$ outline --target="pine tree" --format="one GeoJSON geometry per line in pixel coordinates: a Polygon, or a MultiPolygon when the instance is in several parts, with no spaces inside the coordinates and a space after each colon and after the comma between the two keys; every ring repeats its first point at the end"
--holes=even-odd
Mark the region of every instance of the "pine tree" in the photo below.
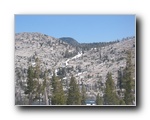
{"type": "Polygon", "coordinates": [[[118,78],[117,85],[120,90],[123,88],[123,76],[121,68],[118,70],[118,78]]]}
{"type": "Polygon", "coordinates": [[[51,79],[52,83],[52,88],[55,89],[56,89],[56,82],[57,76],[56,78],[55,72],[53,72],[52,81],[51,79]]]}
{"type": "Polygon", "coordinates": [[[81,93],[82,97],[81,100],[81,104],[83,105],[87,104],[85,103],[86,97],[86,93],[84,84],[82,82],[82,89],[81,93]]]}
{"type": "Polygon", "coordinates": [[[124,87],[125,89],[125,93],[124,100],[127,105],[132,105],[134,100],[134,93],[131,91],[134,90],[133,79],[132,73],[133,71],[133,67],[131,61],[131,52],[129,51],[127,51],[127,56],[126,65],[126,69],[125,67],[123,78],[125,83],[124,87]]]}
{"type": "Polygon", "coordinates": [[[70,105],[81,105],[81,96],[79,90],[79,88],[74,77],[72,75],[69,87],[68,97],[67,100],[67,104],[70,105]]]}
{"type": "Polygon", "coordinates": [[[123,74],[123,70],[120,68],[118,71],[118,79],[117,83],[118,91],[117,90],[120,100],[120,105],[125,105],[125,103],[122,97],[122,96],[124,93],[123,88],[124,90],[124,83],[123,74]]]}
{"type": "Polygon", "coordinates": [[[40,62],[39,58],[35,58],[37,59],[34,61],[36,61],[35,72],[35,77],[39,82],[40,72],[41,72],[40,69],[40,62]]]}
{"type": "Polygon", "coordinates": [[[47,89],[47,85],[48,77],[47,78],[48,74],[47,69],[44,74],[44,78],[43,87],[44,94],[45,98],[44,96],[45,100],[45,104],[48,105],[49,104],[48,101],[47,89]]]}
{"type": "Polygon", "coordinates": [[[115,90],[115,86],[113,81],[111,73],[108,72],[107,76],[106,85],[104,99],[104,104],[107,105],[118,105],[119,103],[119,98],[118,98],[115,90]]]}
{"type": "Polygon", "coordinates": [[[101,52],[101,46],[99,49],[100,61],[102,57],[101,52]]]}
{"type": "Polygon", "coordinates": [[[65,105],[66,103],[65,95],[63,89],[62,85],[58,78],[58,77],[55,76],[55,73],[53,73],[52,82],[53,91],[52,100],[52,105],[65,105]]]}
{"type": "Polygon", "coordinates": [[[99,92],[96,97],[96,104],[98,105],[102,105],[103,103],[102,99],[99,94],[99,92]]]}
{"type": "Polygon", "coordinates": [[[39,100],[39,105],[40,103],[40,99],[41,101],[40,95],[42,91],[42,85],[40,83],[40,72],[41,74],[40,67],[40,62],[39,58],[36,58],[35,62],[36,60],[35,73],[34,75],[36,76],[34,76],[37,81],[38,81],[37,90],[37,97],[39,100]]]}
{"type": "Polygon", "coordinates": [[[120,99],[119,104],[120,105],[126,105],[124,100],[122,99],[120,99]]]}
{"type": "Polygon", "coordinates": [[[27,87],[25,91],[25,94],[28,94],[29,99],[29,103],[31,106],[33,99],[33,95],[35,87],[36,89],[36,84],[37,84],[35,80],[34,79],[34,71],[32,66],[29,66],[27,73],[27,87]]]}

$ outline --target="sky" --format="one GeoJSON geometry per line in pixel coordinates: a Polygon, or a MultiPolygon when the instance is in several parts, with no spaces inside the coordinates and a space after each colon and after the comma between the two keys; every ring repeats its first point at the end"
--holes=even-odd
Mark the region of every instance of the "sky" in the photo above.
{"type": "Polygon", "coordinates": [[[56,38],[65,37],[71,37],[78,41],[80,43],[103,42],[107,42],[112,41],[119,39],[120,40],[125,37],[135,36],[136,32],[136,26],[135,15],[15,15],[15,33],[28,32],[37,32],[51,36],[56,38]]]}

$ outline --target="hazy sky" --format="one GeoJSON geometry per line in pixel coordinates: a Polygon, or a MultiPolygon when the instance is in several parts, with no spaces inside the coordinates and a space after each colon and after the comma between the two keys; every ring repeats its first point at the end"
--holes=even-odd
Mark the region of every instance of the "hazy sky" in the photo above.
{"type": "Polygon", "coordinates": [[[122,39],[123,37],[134,36],[135,36],[136,31],[135,30],[135,16],[133,15],[15,15],[15,33],[26,32],[38,32],[52,36],[56,38],[65,37],[71,37],[75,39],[79,42],[81,43],[86,42],[97,42],[112,41],[118,39],[122,39]]]}

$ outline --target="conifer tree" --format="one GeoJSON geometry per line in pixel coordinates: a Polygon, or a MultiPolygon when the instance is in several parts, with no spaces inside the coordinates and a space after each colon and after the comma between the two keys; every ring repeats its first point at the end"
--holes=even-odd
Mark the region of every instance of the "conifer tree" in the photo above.
{"type": "Polygon", "coordinates": [[[52,100],[52,105],[65,105],[66,103],[65,95],[63,89],[62,85],[58,78],[58,77],[55,76],[55,73],[53,73],[52,82],[53,91],[52,100]]]}
{"type": "Polygon", "coordinates": [[[39,79],[40,81],[40,72],[41,74],[40,67],[40,62],[39,58],[36,58],[35,63],[36,61],[35,72],[35,76],[34,76],[37,81],[38,81],[37,90],[37,95],[38,97],[36,98],[39,98],[39,105],[40,103],[40,98],[41,100],[40,95],[42,91],[42,84],[41,86],[39,79]]]}
{"type": "Polygon", "coordinates": [[[39,58],[36,58],[35,63],[36,61],[35,72],[35,77],[39,82],[40,72],[41,72],[40,69],[40,62],[39,58]]]}
{"type": "Polygon", "coordinates": [[[35,87],[36,89],[36,84],[37,84],[35,80],[34,79],[34,71],[32,66],[29,66],[27,73],[27,87],[25,91],[25,94],[28,94],[29,100],[29,105],[31,105],[33,100],[33,95],[35,87]]]}
{"type": "Polygon", "coordinates": [[[117,85],[120,90],[123,88],[123,76],[121,68],[118,70],[118,78],[117,85]]]}
{"type": "Polygon", "coordinates": [[[45,104],[48,105],[48,101],[47,88],[47,84],[48,76],[47,78],[48,74],[47,69],[44,74],[44,77],[43,88],[45,99],[45,104]]]}
{"type": "Polygon", "coordinates": [[[124,100],[122,99],[120,99],[119,104],[120,105],[126,105],[124,100]]]}
{"type": "Polygon", "coordinates": [[[115,86],[112,78],[112,74],[108,72],[107,76],[106,85],[104,99],[104,104],[107,105],[118,105],[119,103],[119,99],[117,95],[115,90],[115,86]]]}
{"type": "Polygon", "coordinates": [[[55,72],[53,72],[52,81],[51,79],[52,84],[52,88],[55,89],[56,87],[56,82],[57,76],[56,78],[55,72]]]}
{"type": "Polygon", "coordinates": [[[103,103],[102,99],[99,94],[99,92],[96,97],[96,104],[98,105],[102,105],[103,103]]]}
{"type": "Polygon", "coordinates": [[[123,77],[123,70],[121,70],[121,67],[118,71],[118,82],[117,80],[118,92],[117,90],[120,100],[120,105],[125,105],[125,103],[122,97],[123,97],[124,93],[123,88],[124,90],[124,85],[125,85],[123,77]]]}
{"type": "Polygon", "coordinates": [[[74,77],[72,75],[70,82],[68,95],[67,102],[68,105],[81,105],[81,96],[79,90],[79,88],[74,77]]]}
{"type": "Polygon", "coordinates": [[[124,87],[125,89],[124,100],[127,105],[132,105],[134,100],[134,93],[132,91],[134,88],[133,82],[133,78],[132,74],[133,68],[131,61],[131,52],[129,51],[127,51],[127,54],[126,67],[123,74],[124,74],[123,77],[125,83],[124,87]]]}
{"type": "Polygon", "coordinates": [[[86,93],[84,84],[82,82],[82,89],[81,93],[82,97],[81,100],[81,104],[83,105],[87,104],[85,103],[86,97],[86,93]]]}

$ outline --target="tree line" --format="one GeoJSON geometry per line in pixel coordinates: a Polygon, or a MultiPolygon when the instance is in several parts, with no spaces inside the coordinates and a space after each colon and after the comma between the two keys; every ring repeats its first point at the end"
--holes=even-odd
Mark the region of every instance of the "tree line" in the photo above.
{"type": "MultiPolygon", "coordinates": [[[[36,101],[40,102],[37,104],[52,105],[83,105],[87,104],[85,102],[87,98],[87,96],[84,84],[82,82],[82,86],[81,89],[80,89],[74,76],[73,75],[71,76],[69,85],[66,90],[64,90],[63,85],[62,79],[55,75],[55,72],[53,72],[52,78],[48,78],[48,72],[46,69],[41,79],[40,72],[41,72],[40,67],[40,61],[37,57],[36,60],[36,66],[34,66],[30,65],[27,70],[27,80],[25,90],[25,94],[27,98],[27,103],[25,104],[31,105],[36,101]]],[[[126,67],[123,69],[118,70],[118,75],[117,86],[116,86],[112,77],[112,73],[110,72],[107,73],[105,86],[103,95],[100,95],[98,91],[97,93],[96,100],[96,105],[133,105],[135,101],[135,83],[133,79],[133,66],[131,60],[131,52],[128,51],[127,54],[126,63],[126,67]]]]}
{"type": "MultiPolygon", "coordinates": [[[[78,84],[76,82],[75,77],[72,76],[70,82],[68,91],[66,94],[65,91],[63,89],[62,83],[60,78],[54,74],[56,73],[54,72],[53,71],[53,75],[51,79],[48,79],[47,72],[45,72],[45,75],[43,79],[44,81],[40,84],[38,80],[39,76],[38,78],[37,72],[37,68],[33,68],[32,66],[29,66],[28,70],[27,83],[27,87],[25,93],[26,94],[28,95],[28,100],[29,100],[28,104],[31,105],[32,105],[33,102],[38,99],[40,100],[40,94],[44,94],[43,95],[45,99],[44,101],[45,103],[43,104],[47,105],[51,104],[52,105],[79,105],[84,104],[85,98],[83,94],[85,92],[80,92],[78,84]],[[46,92],[48,88],[50,86],[51,94],[49,97],[46,92]],[[34,76],[34,73],[36,73],[36,76],[34,76]],[[50,100],[52,101],[49,101],[50,100]]],[[[41,103],[39,102],[39,104],[41,103]]]]}
{"type": "Polygon", "coordinates": [[[104,96],[102,97],[99,96],[99,94],[97,95],[96,100],[97,105],[134,105],[135,103],[135,81],[133,77],[134,69],[133,71],[133,66],[131,60],[131,52],[129,51],[127,51],[126,66],[123,70],[118,70],[118,75],[117,86],[115,86],[114,80],[112,78],[112,73],[108,72],[106,79],[107,79],[105,85],[104,96]]]}

